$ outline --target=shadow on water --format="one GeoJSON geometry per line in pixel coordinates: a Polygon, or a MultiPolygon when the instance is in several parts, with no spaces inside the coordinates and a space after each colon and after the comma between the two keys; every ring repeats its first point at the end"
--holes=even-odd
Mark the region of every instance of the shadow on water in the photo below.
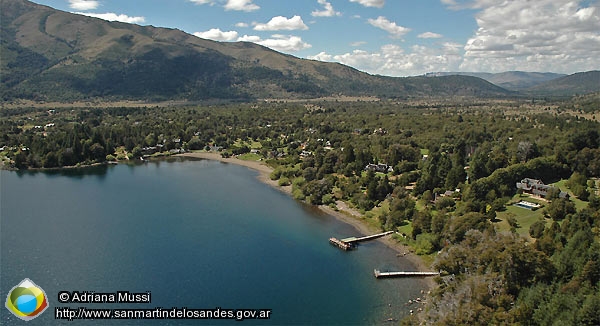
{"type": "Polygon", "coordinates": [[[74,167],[64,168],[32,170],[17,170],[16,173],[18,177],[29,176],[34,176],[38,174],[43,174],[50,177],[67,177],[79,179],[83,179],[85,177],[95,177],[99,179],[104,179],[108,173],[109,169],[113,168],[117,165],[125,165],[132,169],[138,166],[146,164],[154,164],[159,167],[163,163],[175,163],[187,161],[198,161],[202,159],[183,157],[168,157],[166,158],[159,158],[143,161],[133,160],[131,161],[121,162],[117,164],[103,164],[91,166],[74,167]]]}
{"type": "Polygon", "coordinates": [[[82,179],[86,177],[95,177],[101,179],[105,178],[109,169],[115,166],[112,164],[107,164],[105,165],[100,165],[83,167],[71,168],[54,169],[42,170],[20,170],[16,171],[17,177],[30,176],[34,176],[38,174],[42,174],[46,175],[50,177],[67,177],[79,179],[82,179]]]}

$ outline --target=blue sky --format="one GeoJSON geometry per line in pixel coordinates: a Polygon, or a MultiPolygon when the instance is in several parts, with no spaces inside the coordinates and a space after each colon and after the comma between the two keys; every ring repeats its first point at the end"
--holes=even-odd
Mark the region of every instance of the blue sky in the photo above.
{"type": "Polygon", "coordinates": [[[199,37],[228,42],[251,41],[302,58],[343,63],[369,73],[394,76],[408,76],[440,71],[499,72],[513,70],[568,73],[600,69],[600,0],[337,0],[296,0],[292,1],[270,0],[35,0],[34,2],[62,10],[107,19],[160,27],[177,28],[199,37]]]}

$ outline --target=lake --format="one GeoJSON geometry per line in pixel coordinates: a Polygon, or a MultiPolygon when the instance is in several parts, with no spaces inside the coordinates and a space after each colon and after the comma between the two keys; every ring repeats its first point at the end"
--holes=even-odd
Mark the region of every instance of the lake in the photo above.
{"type": "MultiPolygon", "coordinates": [[[[372,270],[415,270],[409,262],[378,241],[363,244],[355,251],[345,252],[327,243],[330,236],[341,238],[358,235],[355,229],[258,181],[256,172],[244,167],[212,161],[175,159],[134,165],[124,164],[43,172],[0,171],[1,293],[4,302],[10,289],[27,277],[43,289],[49,300],[49,309],[27,324],[32,325],[61,324],[75,325],[216,324],[232,324],[235,320],[101,320],[71,321],[54,319],[55,307],[170,309],[174,307],[194,309],[271,309],[271,320],[243,320],[243,324],[339,324],[384,324],[388,318],[400,319],[416,306],[405,306],[408,299],[419,297],[426,284],[420,279],[399,279],[375,280],[372,270]],[[59,291],[109,293],[123,291],[151,293],[151,303],[59,303],[59,291]]],[[[0,324],[21,322],[3,307],[0,324]]]]}

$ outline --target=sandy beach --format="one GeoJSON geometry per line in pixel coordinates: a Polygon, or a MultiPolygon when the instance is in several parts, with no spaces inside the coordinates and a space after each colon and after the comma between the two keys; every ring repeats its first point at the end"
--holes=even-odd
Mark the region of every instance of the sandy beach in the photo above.
{"type": "MultiPolygon", "coordinates": [[[[278,185],[278,181],[270,180],[270,175],[273,169],[261,161],[253,161],[241,160],[234,157],[224,158],[218,153],[210,152],[196,152],[180,154],[176,156],[198,158],[212,160],[239,165],[244,166],[259,172],[258,180],[272,186],[277,189],[291,195],[292,187],[288,186],[282,187],[278,185]]],[[[338,209],[337,211],[328,206],[320,205],[319,209],[343,222],[351,225],[356,228],[359,232],[365,235],[382,232],[380,230],[369,226],[366,222],[362,221],[363,217],[361,213],[347,206],[344,202],[338,201],[337,204],[338,209]]],[[[405,259],[409,260],[419,271],[430,271],[431,269],[425,262],[416,255],[410,252],[410,248],[401,244],[389,237],[386,237],[375,240],[383,243],[394,250],[405,259]]],[[[431,289],[434,285],[432,278],[427,278],[427,284],[431,289]]]]}

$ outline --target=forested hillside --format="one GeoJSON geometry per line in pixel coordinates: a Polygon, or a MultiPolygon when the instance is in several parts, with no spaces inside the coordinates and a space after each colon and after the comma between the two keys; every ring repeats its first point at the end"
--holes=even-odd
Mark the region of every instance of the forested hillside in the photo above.
{"type": "Polygon", "coordinates": [[[543,325],[552,323],[596,325],[600,322],[600,198],[600,152],[599,103],[596,95],[579,97],[567,102],[476,101],[428,103],[420,102],[389,103],[379,102],[336,103],[332,102],[238,104],[207,107],[77,108],[40,109],[36,108],[7,109],[0,112],[1,157],[5,166],[19,169],[127,162],[188,151],[213,151],[240,159],[265,161],[275,169],[270,177],[283,186],[291,185],[293,196],[310,204],[335,206],[340,199],[364,214],[366,223],[403,234],[398,240],[413,247],[415,253],[428,257],[443,275],[436,279],[439,285],[406,323],[424,321],[441,324],[504,324],[509,323],[543,325]],[[516,183],[526,178],[537,179],[554,186],[545,199],[533,197],[517,189],[516,183]],[[524,200],[539,205],[540,209],[530,210],[513,205],[524,200]],[[560,192],[568,193],[570,197],[559,198],[560,192]]]}

